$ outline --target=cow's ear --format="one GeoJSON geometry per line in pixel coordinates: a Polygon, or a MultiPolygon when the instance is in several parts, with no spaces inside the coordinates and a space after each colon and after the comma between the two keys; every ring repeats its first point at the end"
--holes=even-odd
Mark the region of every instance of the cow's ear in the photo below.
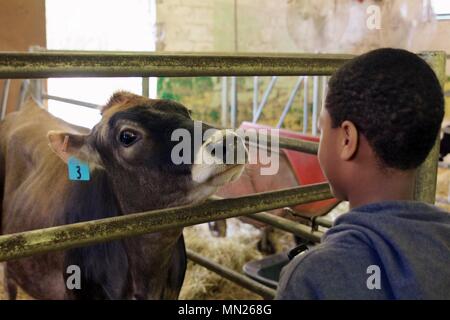
{"type": "Polygon", "coordinates": [[[47,135],[49,142],[49,146],[66,164],[71,156],[77,157],[79,159],[84,161],[88,161],[86,152],[84,152],[86,139],[87,136],[83,135],[76,134],[58,131],[49,131],[47,135]]]}

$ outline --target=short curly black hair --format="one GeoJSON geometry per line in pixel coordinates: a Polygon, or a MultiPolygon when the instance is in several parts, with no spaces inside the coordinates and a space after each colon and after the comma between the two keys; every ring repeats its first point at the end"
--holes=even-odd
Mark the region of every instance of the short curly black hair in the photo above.
{"type": "Polygon", "coordinates": [[[405,170],[417,168],[426,158],[436,140],[444,114],[444,101],[442,89],[434,72],[425,61],[413,53],[399,49],[384,48],[372,51],[357,57],[345,64],[331,77],[325,106],[331,117],[333,129],[339,126],[346,120],[351,121],[366,138],[377,156],[382,167],[405,170]]]}

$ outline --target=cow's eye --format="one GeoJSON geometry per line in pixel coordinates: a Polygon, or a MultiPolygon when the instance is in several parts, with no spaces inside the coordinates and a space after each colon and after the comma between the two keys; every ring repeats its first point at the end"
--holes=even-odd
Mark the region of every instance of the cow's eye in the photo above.
{"type": "Polygon", "coordinates": [[[139,136],[137,133],[128,129],[120,132],[119,139],[120,143],[124,146],[126,147],[130,146],[136,142],[138,140],[139,136]]]}

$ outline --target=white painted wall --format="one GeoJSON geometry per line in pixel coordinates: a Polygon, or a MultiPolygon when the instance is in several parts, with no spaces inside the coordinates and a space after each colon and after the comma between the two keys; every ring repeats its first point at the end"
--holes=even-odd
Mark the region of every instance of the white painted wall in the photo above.
{"type": "MultiPolygon", "coordinates": [[[[57,50],[92,50],[135,51],[155,51],[155,37],[154,26],[156,18],[155,0],[46,0],[47,40],[47,48],[57,50]]],[[[84,101],[101,105],[105,104],[114,91],[124,89],[141,95],[141,78],[75,78],[57,79],[48,79],[48,94],[84,101]]],[[[69,122],[88,127],[94,126],[100,120],[100,111],[49,100],[49,111],[55,115],[69,122]]],[[[156,81],[152,79],[150,89],[150,97],[156,97],[156,81]]]]}

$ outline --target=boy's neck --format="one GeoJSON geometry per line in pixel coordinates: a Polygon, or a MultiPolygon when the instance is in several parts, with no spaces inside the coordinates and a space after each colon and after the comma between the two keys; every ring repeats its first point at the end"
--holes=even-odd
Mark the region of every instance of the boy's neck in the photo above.
{"type": "Polygon", "coordinates": [[[350,209],[372,203],[384,201],[401,200],[414,200],[414,194],[415,170],[404,171],[396,170],[391,170],[388,172],[381,173],[377,170],[371,172],[367,170],[365,174],[359,175],[357,179],[355,179],[350,192],[348,194],[348,200],[350,205],[350,209]]]}

